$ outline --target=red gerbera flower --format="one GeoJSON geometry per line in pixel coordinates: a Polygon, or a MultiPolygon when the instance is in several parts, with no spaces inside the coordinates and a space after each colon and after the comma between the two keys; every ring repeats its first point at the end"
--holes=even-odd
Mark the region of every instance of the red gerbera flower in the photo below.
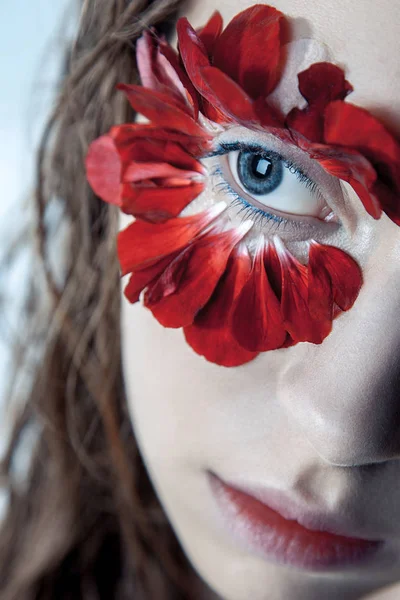
{"type": "Polygon", "coordinates": [[[251,221],[233,228],[224,203],[212,206],[196,214],[180,214],[205,188],[207,173],[201,159],[211,148],[216,130],[238,123],[254,130],[271,132],[281,139],[304,150],[329,173],[349,183],[357,193],[369,214],[378,219],[382,211],[400,225],[400,213],[397,200],[400,190],[400,147],[396,139],[367,111],[345,102],[345,98],[352,89],[340,68],[328,63],[315,64],[299,75],[299,90],[309,104],[304,110],[294,109],[287,115],[281,114],[267,101],[280,79],[282,67],[282,31],[285,21],[283,14],[269,6],[257,5],[239,13],[223,31],[221,16],[216,11],[202,31],[196,32],[184,18],[178,21],[179,55],[165,42],[146,32],[137,45],[138,64],[143,86],[120,85],[134,109],[149,119],[147,124],[128,124],[117,126],[91,144],[86,161],[88,180],[96,194],[135,217],[135,221],[118,235],[118,253],[123,275],[131,274],[124,293],[130,302],[137,302],[142,294],[144,303],[164,327],[183,328],[186,339],[192,348],[211,362],[226,366],[236,366],[252,360],[260,352],[286,347],[301,342],[321,343],[330,332],[335,315],[352,307],[362,285],[362,272],[352,257],[338,248],[310,241],[307,264],[300,262],[277,237],[265,240],[261,233],[255,247],[251,221]]]}

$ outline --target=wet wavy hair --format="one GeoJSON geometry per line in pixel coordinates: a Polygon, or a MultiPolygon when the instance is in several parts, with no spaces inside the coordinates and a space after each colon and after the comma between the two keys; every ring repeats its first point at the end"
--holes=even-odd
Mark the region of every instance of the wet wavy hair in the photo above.
{"type": "MultiPolygon", "coordinates": [[[[117,209],[99,200],[91,191],[85,179],[84,160],[89,143],[115,124],[132,120],[134,115],[123,95],[114,89],[118,82],[137,83],[134,44],[145,28],[153,26],[161,33],[169,34],[184,0],[83,0],[77,37],[68,54],[55,108],[46,127],[38,154],[35,202],[35,233],[39,258],[33,274],[28,306],[30,324],[41,319],[44,347],[25,402],[19,402],[9,447],[2,464],[2,482],[8,493],[8,511],[0,533],[0,596],[2,600],[167,600],[193,599],[203,584],[184,555],[151,485],[137,447],[127,409],[121,362],[119,270],[115,250],[115,239],[118,222],[117,209]],[[54,254],[62,250],[49,242],[50,230],[46,212],[54,197],[62,204],[62,222],[68,223],[68,236],[64,251],[66,263],[61,284],[54,271],[54,254]],[[29,450],[29,467],[22,484],[17,481],[15,461],[21,445],[29,450]],[[49,305],[45,324],[39,309],[45,296],[49,305]],[[35,430],[34,444],[23,445],[25,432],[35,430]]],[[[32,352],[41,345],[29,337],[23,340],[32,352]]]]}

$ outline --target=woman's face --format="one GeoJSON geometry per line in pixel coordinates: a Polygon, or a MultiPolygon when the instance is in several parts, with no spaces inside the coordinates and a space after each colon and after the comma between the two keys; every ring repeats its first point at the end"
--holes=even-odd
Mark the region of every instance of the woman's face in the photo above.
{"type": "MultiPolygon", "coordinates": [[[[376,222],[362,210],[356,197],[349,194],[345,211],[351,216],[352,244],[347,250],[362,265],[364,284],[354,307],[334,321],[333,331],[320,346],[302,342],[291,348],[265,352],[241,367],[225,368],[207,361],[188,346],[181,330],[163,328],[146,308],[123,299],[123,352],[129,404],[135,432],[152,481],[188,557],[207,584],[225,600],[313,600],[354,599],[400,579],[400,231],[385,214],[376,222]],[[292,550],[276,550],[289,542],[284,520],[279,521],[276,537],[271,532],[272,512],[261,517],[270,521],[265,527],[255,526],[255,517],[240,519],[239,496],[221,499],[208,476],[210,471],[232,487],[265,490],[264,502],[283,513],[288,502],[298,508],[286,514],[317,530],[331,527],[346,537],[385,541],[370,557],[350,565],[349,555],[365,551],[365,544],[314,536],[307,547],[306,529],[292,529],[292,550]],[[332,547],[337,548],[339,560],[332,559],[332,547]]],[[[311,38],[319,43],[307,43],[310,64],[330,55],[332,61],[343,67],[355,90],[350,101],[371,111],[395,131],[400,132],[400,44],[399,40],[400,4],[391,0],[352,2],[345,0],[275,0],[274,5],[289,17],[294,39],[311,38]]],[[[215,1],[191,2],[186,15],[195,29],[204,24],[215,9],[215,1]]],[[[231,0],[218,4],[225,24],[237,13],[252,4],[246,0],[231,0]]]]}

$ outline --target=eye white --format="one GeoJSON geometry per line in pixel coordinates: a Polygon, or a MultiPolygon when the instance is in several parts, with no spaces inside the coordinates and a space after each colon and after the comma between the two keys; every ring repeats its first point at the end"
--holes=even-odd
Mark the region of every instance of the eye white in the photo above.
{"type": "MultiPolygon", "coordinates": [[[[228,153],[228,162],[231,173],[234,180],[239,189],[235,191],[250,203],[253,198],[257,203],[257,207],[261,206],[266,208],[275,209],[281,212],[298,215],[316,217],[320,217],[326,208],[326,204],[317,191],[307,186],[307,182],[299,180],[298,175],[285,165],[283,165],[283,175],[280,183],[274,190],[264,194],[255,194],[246,189],[239,176],[238,169],[238,159],[241,151],[237,150],[228,153]]],[[[262,158],[258,165],[261,172],[266,169],[262,158]]]]}

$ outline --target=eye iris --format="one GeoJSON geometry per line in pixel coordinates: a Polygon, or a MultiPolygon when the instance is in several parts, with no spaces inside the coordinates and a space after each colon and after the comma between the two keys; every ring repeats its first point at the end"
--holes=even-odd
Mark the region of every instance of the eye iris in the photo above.
{"type": "Polygon", "coordinates": [[[252,193],[261,195],[270,193],[276,189],[282,181],[283,175],[283,164],[280,158],[273,156],[267,156],[248,151],[244,151],[239,153],[237,160],[237,168],[239,179],[246,190],[252,193]]]}

